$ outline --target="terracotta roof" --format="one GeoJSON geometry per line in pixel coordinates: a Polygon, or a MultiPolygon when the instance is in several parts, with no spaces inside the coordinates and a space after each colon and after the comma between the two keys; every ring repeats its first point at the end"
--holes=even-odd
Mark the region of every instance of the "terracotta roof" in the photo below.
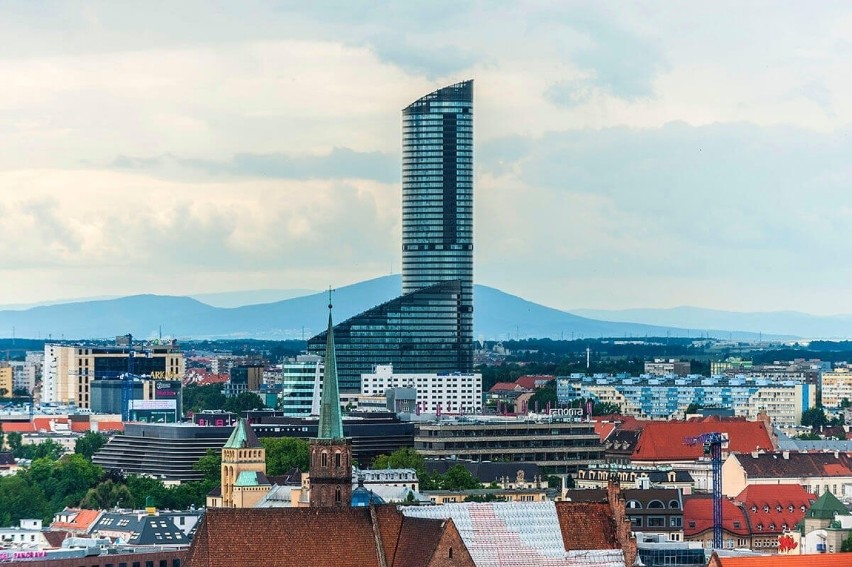
{"type": "Polygon", "coordinates": [[[91,426],[90,422],[86,421],[72,421],[70,424],[71,430],[72,432],[83,433],[87,432],[91,430],[91,426]]]}
{"type": "Polygon", "coordinates": [[[566,551],[583,550],[616,549],[620,547],[617,537],[617,528],[609,504],[605,502],[556,502],[556,509],[564,544],[566,551]]]}
{"type": "Polygon", "coordinates": [[[783,478],[796,479],[806,477],[837,476],[852,476],[852,457],[845,453],[832,453],[772,452],[774,453],[760,453],[755,456],[750,454],[737,455],[736,457],[749,479],[764,478],[783,478]]]}
{"type": "Polygon", "coordinates": [[[821,554],[787,555],[783,556],[783,560],[779,561],[778,555],[739,557],[720,557],[714,554],[709,565],[718,565],[722,567],[774,567],[779,564],[788,567],[847,567],[852,564],[852,553],[833,553],[821,554]]]}
{"type": "MultiPolygon", "coordinates": [[[[712,497],[708,495],[692,495],[684,497],[683,521],[685,537],[692,537],[713,530],[713,520],[712,497]]],[[[735,534],[746,536],[750,534],[747,520],[742,509],[737,506],[729,499],[723,499],[722,506],[723,530],[735,534]]]]}
{"type": "MultiPolygon", "coordinates": [[[[238,565],[263,565],[267,567],[301,567],[305,565],[320,567],[379,567],[378,554],[369,507],[357,508],[318,508],[208,509],[192,543],[188,556],[188,564],[192,567],[212,567],[238,565]],[[263,537],[245,538],[246,533],[263,534],[263,537]]],[[[410,567],[427,564],[425,554],[437,546],[437,542],[451,522],[406,518],[393,506],[379,506],[374,509],[388,567],[410,567]]]]}
{"type": "Polygon", "coordinates": [[[499,382],[490,388],[489,392],[508,391],[518,391],[524,388],[517,384],[510,382],[499,382]]]}
{"type": "Polygon", "coordinates": [[[101,432],[124,431],[124,423],[120,421],[115,422],[113,421],[103,421],[101,422],[97,422],[98,431],[101,432]]]}
{"type": "Polygon", "coordinates": [[[65,529],[83,531],[87,531],[92,524],[99,518],[101,511],[97,510],[81,509],[77,510],[73,509],[67,509],[59,514],[75,514],[75,517],[69,522],[60,522],[54,521],[50,526],[51,530],[61,530],[65,529]]]}
{"type": "Polygon", "coordinates": [[[786,530],[791,530],[804,516],[806,511],[817,498],[798,484],[783,484],[779,485],[749,485],[734,500],[742,504],[744,512],[748,517],[753,534],[763,534],[782,533],[786,530]]]}
{"type": "Polygon", "coordinates": [[[599,437],[602,442],[616,429],[616,424],[607,422],[594,421],[594,431],[599,437]]]}
{"type": "Polygon", "coordinates": [[[549,375],[527,375],[519,377],[519,378],[514,382],[524,388],[532,390],[537,388],[536,382],[543,383],[550,381],[555,379],[555,376],[549,375]]]}
{"type": "Polygon", "coordinates": [[[761,421],[754,422],[735,420],[702,420],[698,421],[689,421],[647,422],[634,450],[632,459],[640,461],[677,460],[693,460],[703,456],[703,447],[699,445],[685,445],[684,439],[715,431],[728,435],[728,452],[750,452],[759,449],[770,449],[773,445],[765,423],[761,421]]]}
{"type": "Polygon", "coordinates": [[[31,433],[36,431],[33,423],[29,422],[3,422],[0,424],[0,428],[2,428],[3,433],[9,433],[13,432],[24,433],[31,433]]]}

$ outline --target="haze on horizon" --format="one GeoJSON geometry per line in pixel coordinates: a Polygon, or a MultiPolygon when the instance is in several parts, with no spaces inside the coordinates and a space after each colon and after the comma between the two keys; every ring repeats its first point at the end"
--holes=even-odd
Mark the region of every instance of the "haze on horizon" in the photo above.
{"type": "Polygon", "coordinates": [[[0,7],[0,186],[0,304],[18,304],[68,298],[148,293],[186,295],[236,290],[338,287],[400,270],[400,108],[434,89],[468,78],[475,78],[475,281],[553,307],[614,309],[689,305],[741,311],[795,310],[819,314],[852,313],[852,237],[849,157],[852,153],[852,7],[847,3],[720,2],[706,5],[654,1],[612,5],[593,2],[239,2],[18,1],[0,7]]]}

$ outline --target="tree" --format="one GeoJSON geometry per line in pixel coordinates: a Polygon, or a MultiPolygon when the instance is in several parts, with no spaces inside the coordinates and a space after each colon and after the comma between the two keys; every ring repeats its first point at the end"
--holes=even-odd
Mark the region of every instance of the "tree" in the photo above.
{"type": "Polygon", "coordinates": [[[308,471],[310,460],[309,442],[303,439],[288,437],[281,437],[277,438],[265,438],[260,441],[266,451],[267,475],[281,475],[294,468],[298,468],[302,471],[308,471]]]}
{"type": "Polygon", "coordinates": [[[424,457],[411,447],[401,447],[389,455],[379,455],[374,459],[372,467],[375,469],[394,469],[405,468],[414,469],[420,478],[426,472],[425,461],[424,457]]]}
{"type": "Polygon", "coordinates": [[[104,446],[108,442],[109,438],[107,435],[101,433],[89,431],[81,437],[75,442],[75,453],[84,456],[86,459],[91,460],[92,456],[104,446]]]}
{"type": "Polygon", "coordinates": [[[840,407],[843,408],[847,408],[852,407],[852,402],[847,398],[843,398],[840,403],[840,407]]]}
{"type": "Polygon", "coordinates": [[[693,402],[688,405],[688,406],[685,411],[685,414],[689,415],[690,414],[694,414],[698,412],[698,410],[703,408],[703,405],[693,402]]]}
{"type": "Polygon", "coordinates": [[[212,449],[208,449],[205,455],[198,460],[193,466],[193,470],[202,472],[204,476],[203,481],[210,484],[214,487],[221,484],[221,452],[212,449]]]}
{"type": "Polygon", "coordinates": [[[86,494],[79,504],[80,507],[90,509],[105,509],[121,505],[131,506],[132,498],[129,488],[124,484],[116,483],[111,480],[107,480],[88,490],[86,494]]]}
{"type": "Polygon", "coordinates": [[[22,437],[21,433],[17,432],[10,432],[7,436],[7,442],[10,449],[15,450],[21,447],[22,443],[22,437]]]}
{"type": "Polygon", "coordinates": [[[183,393],[183,406],[186,411],[218,410],[222,410],[227,399],[222,392],[222,384],[210,384],[201,386],[191,385],[184,388],[183,393]]]}
{"type": "Polygon", "coordinates": [[[10,526],[18,524],[19,520],[26,518],[40,518],[47,521],[53,515],[42,490],[36,485],[27,479],[25,475],[19,474],[14,476],[0,477],[0,526],[10,526]]]}
{"type": "Polygon", "coordinates": [[[441,477],[440,482],[440,488],[446,490],[462,490],[477,489],[482,487],[482,483],[475,477],[464,467],[460,464],[456,464],[449,469],[442,475],[438,475],[441,477]]]}
{"type": "Polygon", "coordinates": [[[258,395],[253,392],[242,392],[236,396],[227,398],[223,406],[223,410],[239,414],[246,411],[257,409],[264,409],[265,405],[263,401],[258,395]]]}
{"type": "MultiPolygon", "coordinates": [[[[33,460],[45,458],[54,461],[60,458],[65,452],[64,447],[58,443],[49,439],[40,443],[23,445],[16,438],[15,443],[17,447],[13,449],[13,455],[17,458],[33,460]]],[[[13,442],[10,438],[10,444],[13,442]]]]}
{"type": "Polygon", "coordinates": [[[850,533],[850,535],[842,542],[840,551],[843,552],[852,552],[852,533],[850,533]]]}
{"type": "Polygon", "coordinates": [[[804,426],[815,427],[819,427],[827,425],[829,421],[821,407],[816,407],[807,410],[802,414],[801,423],[804,426]]]}
{"type": "Polygon", "coordinates": [[[552,408],[556,408],[558,404],[558,400],[556,390],[556,380],[551,380],[544,386],[535,391],[535,392],[530,398],[527,405],[528,408],[535,408],[537,402],[539,408],[543,411],[549,403],[552,408]]]}

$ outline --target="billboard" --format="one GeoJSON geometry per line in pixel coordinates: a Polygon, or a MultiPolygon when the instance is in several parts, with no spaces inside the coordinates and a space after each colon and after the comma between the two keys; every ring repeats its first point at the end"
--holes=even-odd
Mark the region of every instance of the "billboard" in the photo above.
{"type": "Polygon", "coordinates": [[[130,400],[129,404],[129,409],[134,410],[167,410],[176,411],[177,405],[177,401],[174,399],[166,400],[130,400]]]}

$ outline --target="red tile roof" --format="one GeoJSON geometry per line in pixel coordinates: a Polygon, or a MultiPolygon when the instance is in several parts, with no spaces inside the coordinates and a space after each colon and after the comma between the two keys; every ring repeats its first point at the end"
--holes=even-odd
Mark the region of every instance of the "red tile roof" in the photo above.
{"type": "Polygon", "coordinates": [[[740,557],[720,557],[714,554],[709,565],[723,567],[773,567],[780,565],[787,567],[849,567],[852,563],[852,553],[833,553],[821,554],[787,555],[780,557],[776,555],[740,557]]]}
{"type": "MultiPolygon", "coordinates": [[[[713,520],[712,497],[708,495],[691,495],[684,497],[683,521],[684,525],[684,537],[691,537],[697,536],[707,531],[713,531],[713,520]]],[[[750,533],[747,520],[742,509],[738,507],[728,499],[723,499],[722,506],[723,530],[737,535],[748,536],[750,533]]]]}
{"type": "Polygon", "coordinates": [[[607,502],[556,502],[556,509],[566,551],[583,550],[617,549],[621,547],[618,541],[617,529],[611,508],[607,502]]]}
{"type": "Polygon", "coordinates": [[[497,382],[488,392],[509,391],[518,391],[523,388],[517,384],[510,382],[497,382]]]}
{"type": "MultiPolygon", "coordinates": [[[[369,508],[352,508],[208,509],[188,553],[188,564],[192,567],[211,567],[239,565],[263,565],[267,567],[301,567],[305,565],[320,567],[379,567],[378,552],[369,508]],[[246,537],[246,533],[263,534],[262,537],[246,537]]],[[[394,506],[380,506],[376,509],[376,521],[388,567],[411,567],[429,564],[429,559],[452,525],[452,521],[407,518],[394,506]]],[[[473,567],[472,561],[465,562],[466,551],[457,537],[455,561],[442,563],[473,567]]]]}
{"type": "Polygon", "coordinates": [[[24,433],[33,433],[36,431],[33,423],[27,422],[3,422],[0,425],[2,428],[3,433],[9,433],[13,432],[24,433]]]}
{"type": "Polygon", "coordinates": [[[690,421],[646,422],[641,435],[632,455],[632,460],[643,461],[692,460],[703,456],[703,447],[699,445],[685,445],[684,439],[715,431],[728,434],[728,452],[750,452],[755,450],[772,448],[772,443],[766,424],[761,421],[744,421],[736,420],[714,421],[704,420],[702,421],[690,421]]]}
{"type": "Polygon", "coordinates": [[[518,378],[515,383],[526,389],[533,390],[537,388],[536,382],[542,384],[555,379],[555,376],[549,375],[526,375],[518,378]]]}
{"type": "Polygon", "coordinates": [[[124,423],[120,421],[114,422],[102,421],[104,422],[97,422],[97,427],[99,432],[109,432],[118,431],[116,432],[124,431],[124,423]]]}
{"type": "Polygon", "coordinates": [[[745,488],[734,500],[742,504],[744,513],[748,516],[753,534],[780,534],[787,530],[792,530],[795,525],[804,518],[805,512],[817,498],[798,484],[782,484],[780,485],[751,485],[745,488]]]}
{"type": "Polygon", "coordinates": [[[595,433],[600,437],[601,442],[605,441],[610,434],[616,429],[616,425],[614,423],[595,421],[594,424],[594,429],[595,433]]]}
{"type": "Polygon", "coordinates": [[[76,514],[72,521],[68,522],[60,522],[54,521],[50,526],[51,531],[60,530],[66,530],[87,531],[92,524],[97,520],[101,513],[101,510],[78,509],[80,510],[67,509],[59,514],[76,514]]]}

